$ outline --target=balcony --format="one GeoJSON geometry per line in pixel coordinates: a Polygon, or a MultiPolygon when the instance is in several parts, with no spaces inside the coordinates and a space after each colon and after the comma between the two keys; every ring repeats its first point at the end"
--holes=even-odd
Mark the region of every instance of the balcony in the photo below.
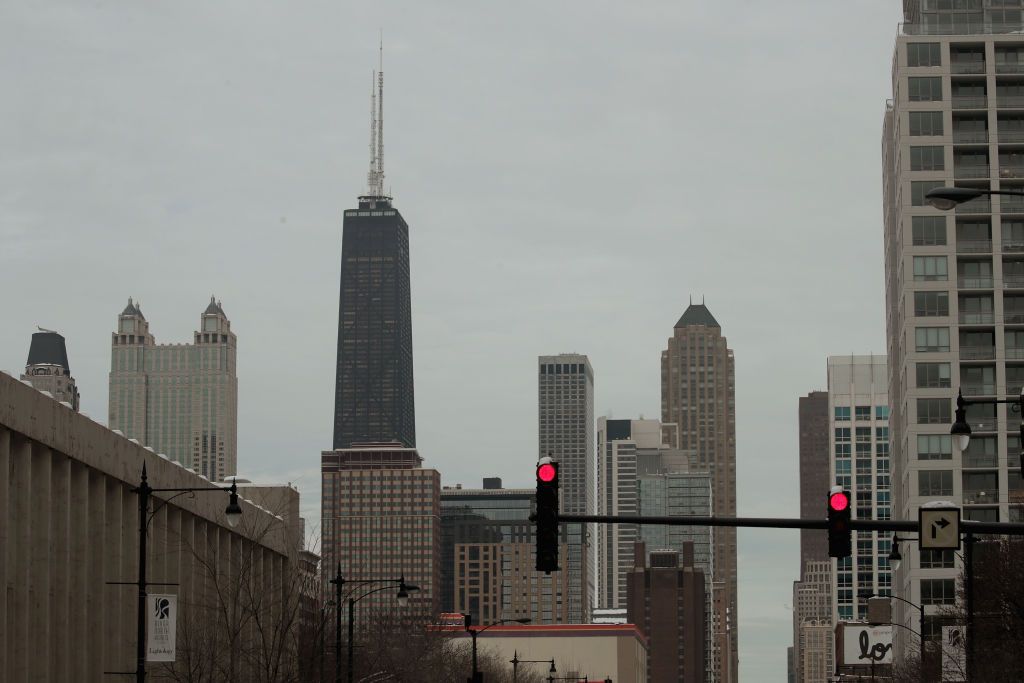
{"type": "Polygon", "coordinates": [[[952,24],[931,24],[903,22],[899,24],[900,33],[904,35],[939,36],[958,36],[988,34],[1005,34],[1018,32],[1020,28],[1019,22],[984,21],[968,22],[959,20],[960,16],[954,15],[958,21],[952,24]]]}
{"type": "Polygon", "coordinates": [[[998,141],[1001,143],[1019,143],[1024,142],[1024,130],[1006,130],[1000,129],[998,133],[998,141]]]}
{"type": "Polygon", "coordinates": [[[1003,279],[1004,289],[1024,289],[1024,275],[1005,275],[1003,279]]]}
{"type": "Polygon", "coordinates": [[[998,431],[998,427],[996,419],[993,415],[988,417],[978,418],[969,418],[968,420],[973,432],[994,432],[998,431]]]}
{"type": "MultiPolygon", "coordinates": [[[[1005,356],[1007,360],[1024,360],[1024,348],[1010,347],[1006,347],[1005,352],[1005,356]]],[[[1019,386],[1015,388],[1012,386],[1008,386],[1007,391],[1011,394],[1019,394],[1019,386]]]]}
{"type": "Polygon", "coordinates": [[[1001,96],[997,96],[997,107],[1001,109],[1015,109],[1024,108],[1024,96],[1018,95],[1005,95],[1001,96]]]}
{"type": "Polygon", "coordinates": [[[989,138],[988,131],[967,130],[961,131],[953,130],[953,142],[959,144],[987,143],[989,138]]]}
{"type": "Polygon", "coordinates": [[[980,109],[986,109],[988,105],[987,102],[987,96],[953,96],[951,99],[953,109],[967,110],[980,109]]]}
{"type": "Polygon", "coordinates": [[[1024,311],[1004,310],[1004,314],[1003,318],[1005,324],[1014,325],[1019,325],[1024,324],[1024,311]]]}
{"type": "Polygon", "coordinates": [[[991,276],[983,277],[974,276],[976,277],[959,277],[957,282],[960,289],[993,289],[993,280],[991,276]]]}
{"type": "Polygon", "coordinates": [[[950,66],[952,74],[983,74],[986,70],[984,61],[953,61],[950,66]]]}
{"type": "Polygon", "coordinates": [[[995,67],[996,74],[1024,74],[1024,63],[1001,63],[997,61],[995,67]]]}
{"type": "Polygon", "coordinates": [[[998,466],[998,456],[995,454],[977,454],[963,453],[963,467],[968,468],[994,468],[998,466]]]}
{"type": "Polygon", "coordinates": [[[1000,196],[1000,210],[1004,213],[1024,213],[1024,197],[1018,197],[1010,195],[1012,196],[1000,196]]]}
{"type": "Polygon", "coordinates": [[[1000,502],[1000,496],[998,490],[979,491],[965,490],[962,492],[963,504],[970,504],[983,505],[992,504],[996,504],[1000,502]]]}
{"type": "Polygon", "coordinates": [[[960,389],[964,396],[991,396],[996,394],[996,388],[994,384],[979,384],[977,385],[962,385],[960,389]]]}
{"type": "Polygon", "coordinates": [[[992,212],[991,205],[991,200],[987,198],[980,198],[965,202],[956,206],[955,210],[957,214],[986,214],[992,212]]]}
{"type": "Polygon", "coordinates": [[[959,315],[959,323],[963,325],[987,325],[994,324],[994,313],[991,311],[986,311],[984,312],[961,312],[959,315]]]}
{"type": "Polygon", "coordinates": [[[1011,504],[1020,504],[1024,503],[1024,490],[1018,489],[1012,489],[1007,492],[1007,502],[1011,504]]]}
{"type": "Polygon", "coordinates": [[[957,253],[991,253],[992,249],[992,240],[965,240],[957,240],[957,253]]]}
{"type": "Polygon", "coordinates": [[[1002,241],[1002,252],[1024,252],[1024,240],[1018,239],[1012,239],[1004,238],[1002,241]]]}
{"type": "Polygon", "coordinates": [[[954,176],[956,179],[987,178],[991,175],[991,168],[987,165],[956,165],[954,169],[954,176]]]}
{"type": "Polygon", "coordinates": [[[994,360],[996,356],[996,347],[960,346],[960,360],[994,360]]]}

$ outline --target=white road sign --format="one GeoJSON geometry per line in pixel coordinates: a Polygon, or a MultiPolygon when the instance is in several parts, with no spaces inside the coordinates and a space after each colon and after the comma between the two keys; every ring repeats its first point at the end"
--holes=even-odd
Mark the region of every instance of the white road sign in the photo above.
{"type": "Polygon", "coordinates": [[[919,512],[919,523],[920,549],[953,549],[958,550],[960,546],[960,508],[954,508],[920,507],[919,512]]]}

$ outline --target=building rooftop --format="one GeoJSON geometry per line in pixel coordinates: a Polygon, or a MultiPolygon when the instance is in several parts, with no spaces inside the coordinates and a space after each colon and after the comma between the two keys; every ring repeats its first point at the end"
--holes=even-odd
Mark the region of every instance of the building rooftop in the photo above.
{"type": "Polygon", "coordinates": [[[66,349],[65,338],[57,332],[48,331],[33,332],[28,358],[27,365],[60,365],[65,371],[70,372],[66,349]]]}
{"type": "Polygon", "coordinates": [[[707,327],[720,328],[719,324],[704,304],[695,304],[691,303],[678,321],[674,327],[676,328],[701,325],[707,327]]]}

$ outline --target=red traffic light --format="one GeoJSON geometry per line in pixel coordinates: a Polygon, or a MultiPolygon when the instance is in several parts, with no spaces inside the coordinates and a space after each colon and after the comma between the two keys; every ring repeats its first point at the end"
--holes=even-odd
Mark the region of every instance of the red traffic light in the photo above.
{"type": "Polygon", "coordinates": [[[545,482],[550,482],[554,481],[557,475],[557,468],[553,465],[549,463],[545,463],[538,466],[537,471],[537,476],[540,481],[545,482]]]}
{"type": "Polygon", "coordinates": [[[831,494],[829,498],[829,505],[832,510],[839,511],[843,511],[849,508],[850,502],[849,497],[844,491],[839,491],[831,494]]]}

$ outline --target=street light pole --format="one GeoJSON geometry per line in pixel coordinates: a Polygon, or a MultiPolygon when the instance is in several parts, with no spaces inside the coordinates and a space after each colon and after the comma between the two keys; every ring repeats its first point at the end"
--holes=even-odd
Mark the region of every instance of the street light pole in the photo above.
{"type": "Polygon", "coordinates": [[[975,633],[974,606],[973,547],[975,539],[972,532],[967,531],[965,535],[965,554],[964,558],[965,570],[965,581],[967,625],[966,662],[966,676],[968,683],[974,683],[973,673],[975,633]]]}
{"type": "Polygon", "coordinates": [[[517,683],[517,673],[518,665],[522,663],[550,663],[549,675],[557,672],[556,670],[554,657],[550,660],[522,660],[518,659],[518,653],[515,649],[513,658],[510,662],[513,666],[513,683],[517,683]]]}
{"type": "MultiPolygon", "coordinates": [[[[503,624],[512,623],[527,624],[531,622],[530,618],[500,620],[478,629],[473,629],[473,622],[471,614],[463,614],[465,630],[469,633],[472,639],[472,670],[471,679],[472,683],[482,683],[483,679],[482,674],[478,669],[477,650],[477,638],[478,634],[491,628],[503,624]]],[[[552,672],[554,669],[554,664],[552,659],[552,672]]]]}

